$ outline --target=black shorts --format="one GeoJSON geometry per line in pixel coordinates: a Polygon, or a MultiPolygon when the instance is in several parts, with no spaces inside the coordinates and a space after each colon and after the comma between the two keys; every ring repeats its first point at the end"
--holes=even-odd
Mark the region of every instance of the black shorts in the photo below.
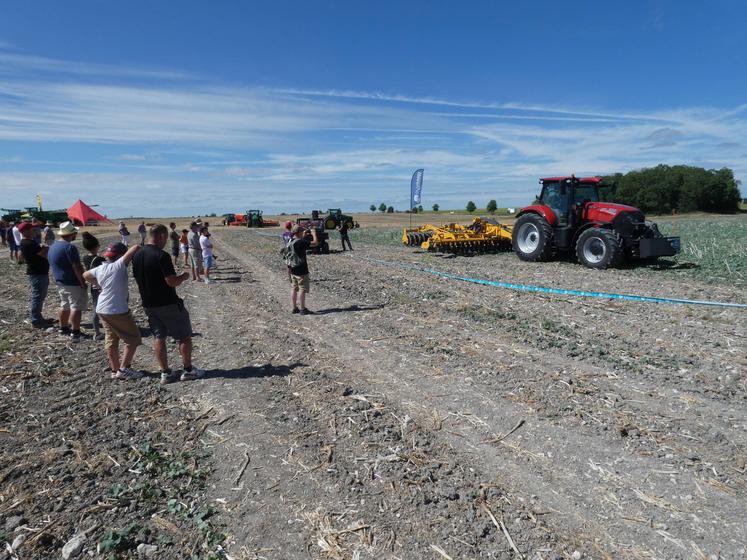
{"type": "Polygon", "coordinates": [[[192,336],[192,327],[189,314],[182,302],[164,306],[144,308],[152,333],[155,338],[164,339],[170,336],[175,339],[181,340],[192,336]]]}

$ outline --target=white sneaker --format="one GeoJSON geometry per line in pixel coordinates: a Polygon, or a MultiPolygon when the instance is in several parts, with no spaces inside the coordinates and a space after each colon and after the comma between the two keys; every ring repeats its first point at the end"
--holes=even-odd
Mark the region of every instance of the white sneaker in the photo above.
{"type": "Polygon", "coordinates": [[[143,372],[135,370],[131,368],[121,368],[116,372],[111,374],[111,379],[138,379],[144,376],[143,372]]]}
{"type": "Polygon", "coordinates": [[[216,281],[212,279],[206,278],[205,281],[206,284],[215,284],[216,282],[216,281]]]}
{"type": "Polygon", "coordinates": [[[199,379],[203,378],[205,374],[205,370],[200,369],[193,366],[190,371],[184,371],[180,377],[181,381],[186,381],[199,379]]]}

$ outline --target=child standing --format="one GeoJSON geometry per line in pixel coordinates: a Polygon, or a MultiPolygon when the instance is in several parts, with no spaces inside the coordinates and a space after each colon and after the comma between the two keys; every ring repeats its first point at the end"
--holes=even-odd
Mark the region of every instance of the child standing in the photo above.
{"type": "MultiPolygon", "coordinates": [[[[96,237],[87,232],[83,232],[82,237],[82,244],[89,254],[83,257],[84,270],[88,271],[93,269],[105,262],[103,258],[98,255],[100,244],[96,237]]],[[[100,294],[100,289],[96,286],[92,284],[90,289],[93,306],[93,313],[92,320],[94,331],[94,340],[103,340],[104,336],[101,330],[101,323],[96,311],[96,307],[100,294]]]]}
{"type": "Polygon", "coordinates": [[[201,234],[199,240],[202,252],[205,280],[205,284],[214,284],[216,281],[210,278],[210,270],[213,265],[213,245],[210,239],[210,234],[207,227],[202,227],[201,234]]]}
{"type": "Polygon", "coordinates": [[[190,266],[189,258],[188,243],[188,229],[181,229],[181,235],[179,241],[180,252],[184,257],[184,266],[186,267],[190,266]]]}

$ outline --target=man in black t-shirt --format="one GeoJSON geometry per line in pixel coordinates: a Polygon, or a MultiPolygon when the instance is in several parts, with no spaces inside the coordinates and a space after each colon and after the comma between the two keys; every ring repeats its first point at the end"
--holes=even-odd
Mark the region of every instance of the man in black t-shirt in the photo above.
{"type": "Polygon", "coordinates": [[[47,259],[48,246],[43,247],[34,239],[35,233],[35,227],[30,222],[24,222],[17,226],[22,235],[20,250],[26,264],[26,270],[31,290],[30,313],[30,320],[33,328],[45,328],[50,326],[51,321],[43,318],[42,313],[43,304],[48,292],[49,282],[49,263],[47,259]]]}
{"type": "Polygon", "coordinates": [[[319,245],[316,229],[312,228],[310,231],[297,224],[292,227],[293,238],[289,242],[289,247],[292,247],[296,257],[296,265],[290,267],[291,281],[291,299],[293,307],[292,312],[307,315],[312,313],[306,307],[305,302],[306,296],[310,291],[310,276],[306,256],[309,249],[319,245]]]}
{"type": "Polygon", "coordinates": [[[143,307],[155,340],[154,345],[155,356],[161,371],[161,383],[165,384],[177,380],[178,374],[171,371],[168,365],[166,342],[167,335],[177,339],[183,364],[182,381],[198,379],[204,375],[204,371],[193,366],[192,361],[192,328],[189,314],[185,307],[182,299],[177,296],[175,289],[191,276],[187,271],[177,277],[171,257],[162,249],[168,244],[169,232],[164,225],[158,224],[150,227],[148,243],[132,258],[133,275],[138,285],[143,307]]]}

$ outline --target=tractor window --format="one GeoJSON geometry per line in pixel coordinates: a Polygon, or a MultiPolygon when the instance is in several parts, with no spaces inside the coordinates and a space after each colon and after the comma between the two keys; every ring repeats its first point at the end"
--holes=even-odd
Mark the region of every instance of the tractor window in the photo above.
{"type": "Polygon", "coordinates": [[[562,195],[560,182],[547,182],[544,185],[540,202],[545,205],[550,207],[557,216],[559,225],[565,225],[567,222],[567,218],[568,210],[567,205],[568,201],[567,196],[562,195]]]}
{"type": "Polygon", "coordinates": [[[598,191],[595,185],[582,184],[578,184],[575,188],[575,202],[580,205],[585,202],[598,202],[599,200],[598,191]]]}

